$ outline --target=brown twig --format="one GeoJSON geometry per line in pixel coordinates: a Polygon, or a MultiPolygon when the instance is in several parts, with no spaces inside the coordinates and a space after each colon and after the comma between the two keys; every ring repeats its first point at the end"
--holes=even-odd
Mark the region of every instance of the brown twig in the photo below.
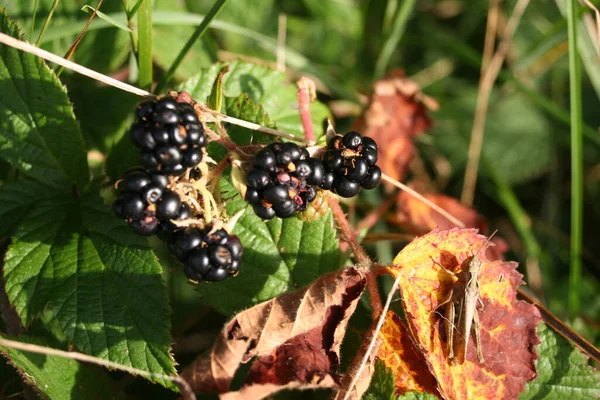
{"type": "Polygon", "coordinates": [[[486,117],[491,93],[493,87],[510,47],[512,39],[522,16],[530,0],[518,0],[516,5],[503,33],[503,38],[487,69],[480,79],[479,90],[471,135],[471,139],[468,152],[468,158],[461,200],[465,204],[471,206],[473,202],[478,172],[484,133],[486,117]]]}
{"type": "Polygon", "coordinates": [[[316,88],[313,81],[306,77],[301,77],[297,83],[297,94],[299,106],[299,110],[301,118],[305,140],[310,143],[315,141],[314,129],[310,112],[310,105],[316,98],[316,88]]]}
{"type": "Polygon", "coordinates": [[[539,303],[539,302],[528,295],[522,289],[517,289],[518,297],[537,307],[544,321],[555,331],[581,350],[584,353],[600,364],[600,350],[581,336],[576,333],[553,314],[539,303]]]}
{"type": "MultiPolygon", "coordinates": [[[[76,49],[81,41],[83,37],[96,15],[98,10],[102,4],[103,0],[99,0],[96,8],[94,8],[92,13],[86,24],[76,39],[73,44],[67,52],[64,57],[66,60],[70,60],[76,49]]],[[[57,69],[56,74],[59,77],[65,67],[61,66],[57,69]]]]}

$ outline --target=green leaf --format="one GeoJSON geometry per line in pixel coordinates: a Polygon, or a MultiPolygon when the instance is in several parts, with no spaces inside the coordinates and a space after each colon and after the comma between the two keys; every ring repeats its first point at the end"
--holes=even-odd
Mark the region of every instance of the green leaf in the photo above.
{"type": "MultiPolygon", "coordinates": [[[[68,186],[76,184],[83,188],[89,179],[85,146],[70,103],[65,90],[60,82],[40,58],[7,46],[0,46],[0,91],[2,95],[0,101],[0,156],[35,179],[53,186],[68,186]]],[[[16,25],[9,21],[4,11],[0,11],[0,31],[16,38],[20,38],[16,25]]]]}
{"type": "Polygon", "coordinates": [[[37,182],[32,180],[21,180],[15,183],[0,186],[0,222],[0,237],[9,236],[15,228],[25,216],[28,211],[42,196],[47,195],[48,189],[37,182]]]}
{"type": "MultiPolygon", "coordinates": [[[[222,282],[217,285],[203,284],[199,289],[205,301],[224,314],[230,314],[253,304],[267,300],[286,292],[308,284],[323,274],[339,268],[340,260],[339,245],[334,227],[331,212],[327,212],[324,216],[311,222],[304,222],[295,217],[284,219],[275,218],[266,223],[254,214],[252,209],[236,195],[235,200],[229,202],[227,209],[228,215],[235,215],[239,212],[244,211],[235,226],[233,233],[239,237],[244,247],[239,276],[222,282]]],[[[236,192],[229,184],[222,184],[222,190],[231,193],[236,192]]]]}
{"type": "Polygon", "coordinates": [[[108,86],[100,85],[86,77],[65,74],[63,80],[69,90],[71,100],[74,105],[75,114],[83,132],[88,149],[96,149],[105,154],[109,154],[113,147],[126,132],[132,122],[136,106],[140,99],[130,93],[108,86]],[[99,107],[99,104],[106,104],[108,107],[99,107]]]}
{"type": "MultiPolygon", "coordinates": [[[[274,128],[275,124],[270,118],[262,106],[257,104],[244,93],[236,97],[225,97],[221,112],[233,117],[249,121],[268,127],[274,128]]],[[[273,141],[274,137],[265,135],[236,125],[228,124],[224,124],[225,127],[230,137],[235,143],[243,145],[248,144],[268,143],[273,141]]]]}
{"type": "Polygon", "coordinates": [[[533,381],[527,384],[525,392],[518,397],[522,400],[535,399],[555,399],[560,400],[567,399],[571,400],[586,399],[600,399],[600,373],[588,365],[588,357],[584,355],[567,341],[544,324],[540,324],[538,331],[541,342],[537,349],[539,357],[537,363],[538,377],[533,381]]]}
{"type": "MultiPolygon", "coordinates": [[[[285,74],[263,66],[241,61],[237,61],[226,64],[231,68],[223,79],[224,95],[231,97],[236,97],[245,92],[250,99],[261,105],[276,124],[278,129],[295,135],[299,137],[303,137],[302,125],[298,109],[297,92],[295,84],[288,82],[285,74]]],[[[202,102],[206,102],[217,74],[224,64],[216,64],[188,80],[178,89],[188,91],[195,100],[202,102]]],[[[324,133],[322,123],[329,115],[327,108],[322,103],[315,101],[311,106],[311,114],[317,140],[324,133]]]]}
{"type": "Polygon", "coordinates": [[[135,236],[122,221],[116,219],[97,195],[86,195],[82,198],[68,197],[41,199],[25,216],[17,229],[6,255],[4,273],[7,295],[25,326],[43,312],[50,312],[65,333],[70,343],[82,352],[147,371],[168,374],[175,372],[170,346],[168,301],[161,275],[162,270],[144,239],[135,236]]]}
{"type": "Polygon", "coordinates": [[[377,359],[375,366],[375,371],[371,379],[371,382],[368,390],[364,397],[365,400],[392,400],[396,398],[395,389],[395,378],[393,372],[387,367],[383,361],[377,359]]]}
{"type": "MultiPolygon", "coordinates": [[[[95,367],[62,357],[52,356],[22,351],[11,348],[0,346],[0,351],[19,372],[21,376],[43,396],[50,399],[68,399],[115,398],[117,391],[107,374],[95,367]]],[[[22,338],[4,338],[48,347],[48,342],[40,338],[27,337],[27,341],[22,338]]]]}
{"type": "MultiPolygon", "coordinates": [[[[167,26],[154,24],[153,29],[153,52],[156,64],[166,71],[177,57],[179,53],[195,30],[195,27],[180,25],[175,25],[167,26]]],[[[210,37],[206,35],[196,41],[193,46],[177,69],[175,76],[180,79],[186,79],[194,75],[201,69],[207,67],[217,60],[217,54],[218,47],[210,37]]],[[[179,4],[170,0],[158,0],[155,5],[156,12],[160,12],[160,10],[177,11],[184,10],[179,4]]]]}
{"type": "MultiPolygon", "coordinates": [[[[482,153],[488,162],[493,163],[508,184],[522,183],[542,175],[553,160],[553,146],[552,131],[543,117],[525,98],[518,94],[492,101],[486,124],[482,153]]],[[[440,116],[435,135],[436,145],[446,154],[455,170],[462,170],[466,164],[472,120],[472,110],[475,109],[476,91],[464,89],[468,92],[453,104],[449,104],[445,111],[451,119],[440,116]]]]}

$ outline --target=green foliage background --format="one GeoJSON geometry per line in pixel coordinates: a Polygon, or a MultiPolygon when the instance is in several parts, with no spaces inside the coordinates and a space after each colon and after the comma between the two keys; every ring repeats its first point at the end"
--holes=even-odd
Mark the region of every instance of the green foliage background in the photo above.
{"type": "MultiPolygon", "coordinates": [[[[153,372],[169,373],[175,370],[173,355],[182,366],[208,347],[227,317],[238,310],[306,284],[343,263],[330,214],[309,224],[296,219],[264,223],[250,213],[225,179],[222,190],[230,195],[229,214],[244,212],[236,229],[247,248],[240,277],[219,285],[191,287],[175,262],[157,240],[137,239],[107,206],[112,194],[104,184],[119,177],[138,157],[126,134],[139,98],[64,70],[58,79],[50,66],[35,57],[0,45],[0,246],[5,254],[2,277],[8,298],[28,332],[18,340],[65,349],[72,346],[85,353],[153,372]],[[171,349],[171,342],[194,337],[194,344],[171,349]]],[[[222,61],[257,60],[259,65],[234,61],[224,79],[223,113],[301,135],[294,79],[306,73],[317,81],[320,101],[312,106],[313,121],[320,135],[330,105],[336,105],[333,117],[340,132],[351,126],[364,97],[381,74],[399,67],[441,104],[440,110],[431,114],[435,126],[417,139],[420,157],[441,192],[460,197],[478,86],[489,1],[249,0],[227,3],[201,39],[194,44],[175,74],[173,85],[190,92],[198,101],[206,100],[222,61]],[[278,23],[280,14],[288,16],[285,48],[286,74],[275,71],[278,23]],[[449,167],[443,174],[436,168],[441,158],[449,167]]],[[[600,255],[596,249],[600,219],[600,141],[596,127],[600,126],[600,64],[586,20],[593,15],[581,9],[579,53],[583,63],[584,164],[585,170],[583,279],[578,293],[584,306],[576,316],[567,314],[570,218],[569,87],[565,1],[529,3],[491,96],[475,208],[495,227],[500,227],[511,248],[508,257],[523,264],[533,256],[538,258],[547,307],[597,345],[600,341],[600,255]],[[517,228],[519,215],[508,198],[516,199],[526,216],[525,233],[517,228]]],[[[12,394],[23,389],[19,372],[34,376],[36,389],[49,398],[112,396],[125,375],[55,358],[0,349],[17,369],[0,362],[0,370],[12,394]]],[[[105,74],[116,74],[137,85],[138,71],[122,2],[106,1],[75,52],[74,61],[105,74]]],[[[600,385],[579,354],[543,326],[539,379],[530,384],[523,398],[598,398],[600,385]],[[573,388],[560,393],[557,386],[573,388]]],[[[152,56],[155,82],[160,81],[213,2],[155,0],[153,12],[152,56]]],[[[0,31],[35,43],[55,1],[0,0],[0,31]]],[[[89,17],[80,0],[61,0],[51,19],[39,46],[64,56],[89,17]]],[[[175,398],[168,381],[160,388],[139,378],[128,384],[125,396],[175,398]]],[[[389,398],[393,382],[380,365],[368,398],[389,398]]],[[[367,247],[380,263],[390,262],[402,244],[382,242],[367,247]]],[[[381,191],[360,196],[358,210],[369,210],[386,197],[381,191]]],[[[2,336],[18,336],[8,322],[0,320],[2,336]]],[[[392,232],[399,229],[381,220],[374,230],[392,232]]],[[[252,132],[232,127],[233,138],[248,138],[252,132]]],[[[516,1],[501,2],[507,18],[516,1]]],[[[352,323],[360,329],[360,315],[352,323]]],[[[130,10],[138,1],[126,1],[130,10]]],[[[255,134],[254,140],[270,140],[255,134]]]]}

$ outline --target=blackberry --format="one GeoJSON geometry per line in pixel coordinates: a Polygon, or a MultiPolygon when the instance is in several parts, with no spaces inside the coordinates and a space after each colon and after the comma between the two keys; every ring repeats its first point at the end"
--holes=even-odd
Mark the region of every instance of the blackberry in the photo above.
{"type": "Polygon", "coordinates": [[[169,220],[174,219],[186,219],[191,217],[191,210],[187,204],[183,205],[178,195],[167,188],[168,182],[168,176],[157,173],[149,173],[141,169],[134,169],[127,172],[119,185],[119,193],[113,205],[113,210],[118,217],[125,219],[135,233],[145,236],[156,234],[167,237],[167,233],[175,231],[177,227],[169,220]]]}
{"type": "Polygon", "coordinates": [[[360,187],[367,189],[373,189],[378,185],[381,179],[381,169],[375,165],[378,159],[378,146],[372,138],[364,137],[357,132],[351,131],[342,136],[338,135],[330,139],[327,146],[328,150],[324,153],[323,160],[325,168],[324,176],[319,186],[324,189],[328,189],[343,197],[352,197],[359,193],[360,187]]]}
{"type": "Polygon", "coordinates": [[[166,97],[156,101],[147,101],[138,105],[136,113],[137,119],[131,128],[130,133],[133,143],[142,150],[140,158],[142,164],[149,172],[159,172],[169,175],[181,175],[189,168],[193,168],[201,162],[203,157],[203,148],[206,144],[203,125],[199,120],[192,106],[187,103],[178,103],[174,98],[166,97]]]}
{"type": "Polygon", "coordinates": [[[276,216],[281,218],[292,217],[295,213],[305,210],[310,202],[316,197],[316,186],[322,184],[325,177],[325,169],[321,160],[311,158],[308,150],[293,143],[271,143],[256,154],[253,167],[247,175],[247,190],[245,200],[252,204],[255,212],[261,219],[270,219],[276,216]]]}
{"type": "Polygon", "coordinates": [[[213,282],[221,281],[231,275],[237,274],[243,250],[241,242],[237,236],[228,234],[224,229],[212,231],[210,226],[205,231],[198,228],[188,228],[178,232],[167,241],[168,248],[184,265],[184,273],[190,280],[213,282]]]}

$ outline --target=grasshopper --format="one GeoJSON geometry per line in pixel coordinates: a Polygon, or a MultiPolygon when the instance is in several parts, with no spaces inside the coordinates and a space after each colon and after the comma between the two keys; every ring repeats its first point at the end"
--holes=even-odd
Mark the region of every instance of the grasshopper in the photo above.
{"type": "Polygon", "coordinates": [[[466,356],[468,343],[472,332],[476,350],[477,358],[480,363],[484,362],[480,338],[480,325],[479,316],[476,308],[478,301],[480,304],[478,275],[483,263],[478,257],[481,252],[486,246],[497,231],[495,231],[485,242],[478,252],[466,258],[463,262],[459,273],[455,274],[439,264],[448,273],[459,278],[451,289],[448,298],[437,306],[436,310],[444,306],[444,317],[446,321],[447,347],[448,359],[453,365],[457,365],[457,356],[460,356],[460,363],[464,362],[466,356]],[[455,329],[460,337],[455,341],[454,334],[455,329]]]}

